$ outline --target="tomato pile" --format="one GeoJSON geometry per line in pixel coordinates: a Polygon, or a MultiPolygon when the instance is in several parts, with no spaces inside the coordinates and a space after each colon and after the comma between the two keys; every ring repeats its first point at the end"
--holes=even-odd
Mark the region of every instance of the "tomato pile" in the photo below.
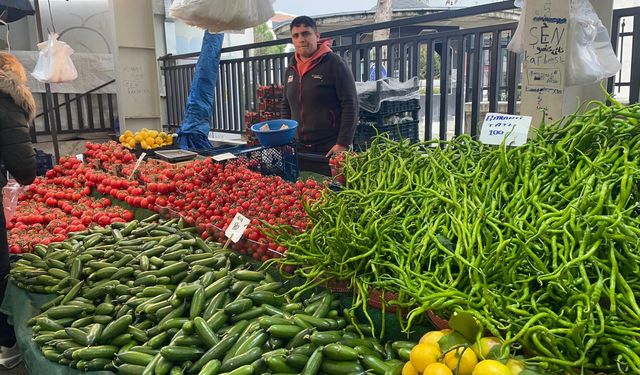
{"type": "Polygon", "coordinates": [[[58,165],[51,170],[47,171],[44,177],[38,177],[21,196],[13,217],[7,224],[10,252],[15,253],[30,251],[35,244],[46,244],[63,241],[69,232],[81,231],[94,224],[105,226],[117,221],[124,222],[133,220],[133,213],[123,208],[111,205],[111,201],[106,198],[90,198],[91,188],[86,182],[86,174],[92,170],[76,158],[62,157],[58,165]]]}
{"type": "Polygon", "coordinates": [[[62,241],[69,232],[80,231],[91,225],[104,226],[116,221],[128,221],[133,219],[133,212],[111,204],[108,198],[95,199],[89,196],[93,187],[103,196],[110,196],[133,207],[149,209],[168,216],[180,216],[188,223],[197,226],[204,237],[211,237],[220,242],[226,242],[225,231],[238,212],[252,220],[242,239],[231,247],[260,261],[279,256],[287,250],[268,240],[260,230],[263,222],[272,225],[285,224],[303,230],[309,223],[302,206],[303,200],[320,198],[322,186],[313,180],[290,183],[277,176],[265,176],[251,170],[248,164],[236,160],[218,164],[209,158],[177,166],[154,160],[144,161],[139,167],[135,177],[131,177],[136,160],[130,152],[114,141],[103,144],[86,143],[85,164],[75,158],[62,158],[57,166],[35,181],[21,199],[15,217],[9,222],[11,252],[29,251],[34,244],[62,241]]]}

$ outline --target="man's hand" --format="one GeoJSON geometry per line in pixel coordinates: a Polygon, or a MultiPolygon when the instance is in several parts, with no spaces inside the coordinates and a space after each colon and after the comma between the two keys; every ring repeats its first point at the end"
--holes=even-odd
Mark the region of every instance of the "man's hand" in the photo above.
{"type": "Polygon", "coordinates": [[[326,155],[326,157],[330,157],[334,154],[338,154],[339,153],[347,150],[347,147],[337,144],[335,144],[328,152],[326,155]]]}

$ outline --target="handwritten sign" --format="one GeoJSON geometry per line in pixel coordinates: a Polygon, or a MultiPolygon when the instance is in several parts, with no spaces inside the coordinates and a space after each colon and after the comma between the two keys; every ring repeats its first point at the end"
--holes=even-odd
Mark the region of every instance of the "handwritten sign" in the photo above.
{"type": "Polygon", "coordinates": [[[250,223],[250,219],[247,218],[238,212],[225,232],[225,236],[235,243],[237,243],[241,238],[245,230],[250,223]]]}
{"type": "Polygon", "coordinates": [[[567,43],[569,28],[568,23],[570,0],[543,0],[539,1],[528,1],[525,12],[520,16],[524,18],[525,31],[525,48],[523,64],[523,85],[521,113],[533,116],[533,124],[541,124],[543,112],[545,121],[555,120],[562,116],[566,75],[567,43]]]}
{"type": "Polygon", "coordinates": [[[76,159],[82,162],[84,162],[84,156],[81,152],[81,154],[77,154],[76,157],[76,159]]]}
{"type": "Polygon", "coordinates": [[[504,142],[510,146],[520,146],[526,143],[532,117],[494,113],[487,113],[481,129],[480,140],[482,143],[492,145],[499,145],[504,142]]]}
{"type": "Polygon", "coordinates": [[[236,158],[237,157],[233,154],[231,153],[225,153],[221,154],[212,156],[212,159],[219,162],[222,161],[236,158]]]}

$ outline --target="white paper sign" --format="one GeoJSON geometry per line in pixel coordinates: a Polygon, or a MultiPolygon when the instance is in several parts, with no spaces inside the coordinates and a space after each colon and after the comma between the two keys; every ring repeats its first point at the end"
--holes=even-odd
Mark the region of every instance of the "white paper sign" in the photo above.
{"type": "Polygon", "coordinates": [[[77,154],[76,157],[76,159],[82,162],[84,161],[84,155],[82,154],[77,154]]]}
{"type": "Polygon", "coordinates": [[[242,237],[243,233],[250,223],[250,219],[247,218],[238,212],[225,232],[225,236],[235,243],[237,243],[242,237]]]}
{"type": "Polygon", "coordinates": [[[212,159],[216,161],[222,161],[236,158],[236,156],[234,154],[230,153],[225,153],[221,154],[212,156],[212,159]]]}
{"type": "Polygon", "coordinates": [[[527,141],[530,125],[532,120],[532,116],[525,116],[494,113],[487,113],[481,128],[480,141],[485,144],[494,145],[500,145],[506,139],[506,145],[511,146],[519,146],[524,145],[527,141]]]}

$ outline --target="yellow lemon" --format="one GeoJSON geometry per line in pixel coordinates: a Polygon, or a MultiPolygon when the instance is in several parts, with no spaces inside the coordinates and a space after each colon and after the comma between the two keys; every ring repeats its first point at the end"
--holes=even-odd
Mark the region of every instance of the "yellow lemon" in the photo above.
{"type": "Polygon", "coordinates": [[[500,339],[496,337],[483,337],[475,343],[472,348],[477,357],[482,359],[486,359],[490,352],[494,347],[500,347],[502,343],[500,339]]]}
{"type": "Polygon", "coordinates": [[[506,364],[506,365],[509,369],[510,370],[512,375],[517,375],[521,373],[526,367],[526,364],[522,361],[515,359],[509,359],[506,364]]]}
{"type": "Polygon", "coordinates": [[[149,146],[153,146],[155,143],[155,139],[150,137],[145,138],[146,142],[149,146]]]}
{"type": "Polygon", "coordinates": [[[167,146],[168,145],[172,145],[173,143],[173,137],[169,136],[166,141],[167,146]]]}
{"type": "Polygon", "coordinates": [[[158,131],[154,130],[150,130],[148,133],[148,137],[149,136],[154,138],[158,136],[158,131]]]}
{"type": "Polygon", "coordinates": [[[496,360],[483,360],[477,364],[473,370],[472,375],[512,375],[512,373],[508,367],[500,362],[496,360]]]}
{"type": "Polygon", "coordinates": [[[420,338],[419,343],[424,344],[432,344],[438,346],[440,349],[438,341],[444,336],[446,334],[441,331],[430,331],[425,334],[420,338]]]}
{"type": "Polygon", "coordinates": [[[445,364],[452,370],[455,371],[457,370],[456,375],[471,375],[475,366],[478,362],[475,353],[469,348],[460,347],[454,350],[447,352],[444,359],[445,364]]]}
{"type": "Polygon", "coordinates": [[[146,140],[145,142],[144,140],[140,142],[141,148],[146,150],[146,149],[150,148],[149,147],[146,142],[146,140]]]}
{"type": "Polygon", "coordinates": [[[429,365],[428,365],[423,373],[423,375],[453,375],[453,372],[445,365],[441,363],[433,363],[429,365]]]}
{"type": "Polygon", "coordinates": [[[137,142],[141,142],[144,138],[141,136],[143,135],[137,134],[134,136],[134,140],[137,142]]]}
{"type": "Polygon", "coordinates": [[[134,139],[133,138],[129,138],[128,142],[127,140],[127,145],[132,148],[135,148],[136,143],[134,139]]]}
{"type": "Polygon", "coordinates": [[[123,133],[123,135],[120,135],[119,138],[118,137],[120,143],[125,143],[126,141],[126,137],[123,133]]]}
{"type": "Polygon", "coordinates": [[[402,369],[402,371],[401,375],[419,375],[418,371],[415,369],[411,363],[412,362],[406,362],[402,369]]]}
{"type": "Polygon", "coordinates": [[[130,130],[126,130],[124,133],[124,135],[128,137],[132,137],[134,135],[130,130]]]}
{"type": "Polygon", "coordinates": [[[160,145],[162,145],[164,143],[164,139],[158,136],[156,138],[155,136],[154,142],[155,140],[155,144],[160,145]]]}
{"type": "Polygon", "coordinates": [[[425,369],[429,364],[437,362],[441,354],[441,350],[438,346],[430,344],[418,344],[410,351],[410,361],[414,368],[419,372],[424,372],[425,369]]]}

